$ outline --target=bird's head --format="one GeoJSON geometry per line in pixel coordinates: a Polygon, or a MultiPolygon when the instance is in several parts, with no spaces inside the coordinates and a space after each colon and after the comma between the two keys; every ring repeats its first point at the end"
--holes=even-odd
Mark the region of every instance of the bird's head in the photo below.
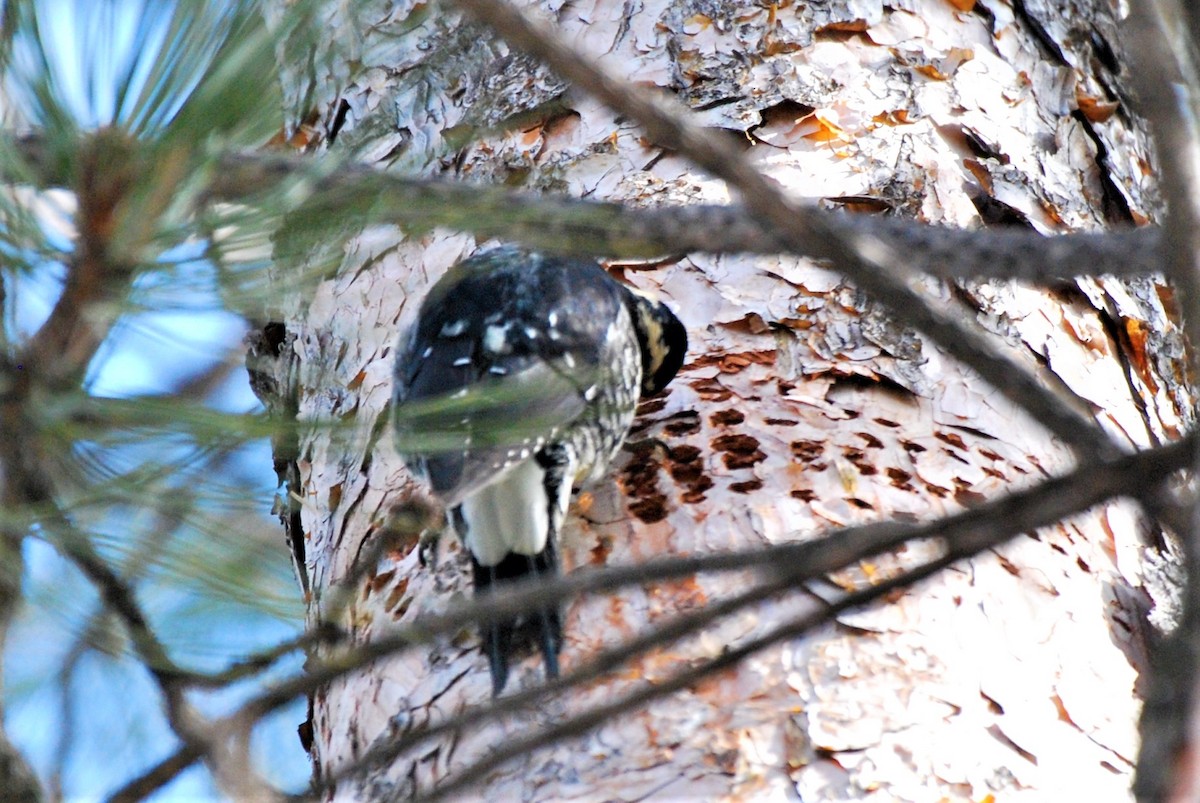
{"type": "Polygon", "coordinates": [[[674,313],[659,300],[639,291],[631,289],[633,321],[641,350],[643,372],[642,376],[641,395],[646,397],[662,391],[683,365],[688,345],[686,329],[674,313]]]}

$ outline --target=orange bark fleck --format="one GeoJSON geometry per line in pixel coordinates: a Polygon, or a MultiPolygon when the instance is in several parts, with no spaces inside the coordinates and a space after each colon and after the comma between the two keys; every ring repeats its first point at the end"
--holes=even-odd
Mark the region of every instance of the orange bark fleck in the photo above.
{"type": "Polygon", "coordinates": [[[1106,101],[1077,91],[1076,96],[1078,108],[1089,121],[1096,122],[1106,122],[1119,109],[1120,103],[1113,101],[1106,101]]]}
{"type": "Polygon", "coordinates": [[[931,79],[941,81],[947,80],[951,77],[945,73],[933,64],[924,64],[914,67],[915,71],[931,79]]]}
{"type": "Polygon", "coordinates": [[[819,32],[837,32],[856,33],[865,32],[868,28],[866,20],[860,19],[855,20],[837,21],[831,23],[819,29],[819,32]]]}
{"type": "Polygon", "coordinates": [[[722,373],[736,374],[753,364],[772,365],[775,361],[777,351],[773,350],[763,350],[705,355],[686,365],[683,370],[688,371],[715,365],[719,366],[722,373]]]}
{"type": "Polygon", "coordinates": [[[1146,350],[1148,334],[1144,324],[1140,321],[1128,318],[1125,322],[1125,329],[1129,342],[1129,350],[1128,355],[1136,371],[1152,392],[1156,392],[1158,387],[1146,350]]]}
{"type": "Polygon", "coordinates": [[[950,445],[963,450],[967,449],[966,444],[962,437],[955,433],[934,432],[934,436],[938,439],[950,445]]]}
{"type": "Polygon", "coordinates": [[[990,194],[993,189],[993,185],[990,173],[984,165],[977,160],[973,159],[966,159],[963,163],[964,167],[971,173],[980,184],[983,190],[990,194]]]}
{"type": "Polygon", "coordinates": [[[833,113],[827,111],[819,110],[798,121],[797,129],[802,137],[817,142],[846,141],[850,139],[849,133],[839,126],[833,113]]]}

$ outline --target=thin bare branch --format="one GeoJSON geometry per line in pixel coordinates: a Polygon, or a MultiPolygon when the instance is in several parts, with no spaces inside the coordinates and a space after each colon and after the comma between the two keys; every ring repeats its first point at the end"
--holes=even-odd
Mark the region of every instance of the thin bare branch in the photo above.
{"type": "Polygon", "coordinates": [[[108,799],[108,803],[133,803],[144,799],[168,784],[201,758],[202,752],[196,747],[185,744],[165,759],[143,774],[134,778],[111,795],[108,799]]]}
{"type": "Polygon", "coordinates": [[[603,651],[573,671],[534,687],[494,700],[486,705],[469,709],[455,716],[413,732],[397,736],[390,734],[351,764],[324,778],[306,793],[306,797],[318,796],[324,791],[331,790],[344,780],[385,764],[421,743],[450,732],[460,732],[470,727],[499,719],[514,712],[545,704],[549,697],[577,689],[616,669],[638,655],[697,633],[710,624],[754,604],[786,591],[795,585],[791,577],[768,579],[738,594],[675,617],[635,638],[603,651]]]}
{"type": "Polygon", "coordinates": [[[426,643],[473,623],[486,624],[587,593],[609,592],[625,586],[689,576],[695,573],[752,569],[774,570],[787,565],[792,582],[816,578],[913,540],[935,538],[975,538],[980,533],[1011,533],[1031,530],[1056,522],[1117,495],[1133,494],[1155,486],[1174,471],[1187,465],[1195,436],[1179,442],[1105,462],[1089,464],[1063,476],[923,525],[886,522],[844,529],[817,540],[728,553],[662,558],[634,565],[577,571],[571,575],[483,595],[442,614],[423,617],[369,643],[311,664],[306,674],[283,682],[244,706],[261,717],[293,698],[401,649],[426,643]]]}
{"type": "Polygon", "coordinates": [[[797,638],[834,619],[837,615],[875,602],[898,590],[906,589],[959,561],[1001,544],[1017,533],[1010,531],[997,531],[970,538],[949,541],[944,555],[873,586],[849,593],[821,608],[797,617],[746,643],[728,648],[719,656],[681,671],[664,681],[647,683],[606,704],[597,706],[525,737],[506,741],[488,756],[469,766],[425,795],[417,794],[416,799],[428,802],[442,800],[475,784],[496,768],[539,749],[585,735],[608,720],[641,708],[654,700],[691,686],[711,675],[733,667],[752,655],[782,642],[797,638]]]}
{"type": "Polygon", "coordinates": [[[81,660],[87,653],[91,645],[105,626],[106,612],[102,609],[90,617],[82,632],[75,639],[55,674],[56,694],[60,711],[59,726],[48,782],[50,799],[57,801],[63,800],[64,792],[63,778],[71,750],[78,735],[78,723],[75,706],[72,702],[72,683],[81,660]]]}
{"type": "Polygon", "coordinates": [[[199,689],[215,689],[225,687],[267,671],[281,659],[293,653],[310,649],[322,643],[332,643],[344,637],[340,630],[327,626],[322,628],[311,629],[294,637],[235,661],[223,670],[209,673],[190,671],[184,672],[181,676],[187,686],[199,689]]]}
{"type": "MultiPolygon", "coordinates": [[[[1103,462],[1086,464],[1074,472],[921,526],[888,522],[844,529],[818,540],[722,554],[665,558],[636,565],[577,572],[567,576],[482,596],[443,614],[423,617],[372,642],[312,663],[303,674],[281,682],[252,699],[226,719],[241,726],[259,720],[296,698],[401,650],[429,642],[473,622],[486,623],[582,594],[609,591],[625,586],[665,580],[703,572],[759,569],[794,586],[917,539],[944,539],[956,554],[972,554],[1021,533],[1047,526],[1118,495],[1140,494],[1187,465],[1197,437],[1193,435],[1176,443],[1103,462]]],[[[181,771],[200,755],[185,745],[147,774],[168,783],[167,766],[181,771]]]]}
{"type": "MultiPolygon", "coordinates": [[[[693,252],[770,254],[781,253],[820,257],[825,246],[802,233],[795,241],[780,243],[765,224],[742,205],[706,205],[635,208],[616,203],[548,196],[501,187],[405,177],[356,163],[314,166],[311,159],[275,154],[240,154],[225,156],[209,190],[215,200],[242,201],[285,179],[312,177],[313,196],[323,206],[338,207],[346,199],[373,198],[372,220],[395,222],[415,233],[438,226],[469,232],[481,239],[495,237],[561,253],[634,260],[693,252]]],[[[893,244],[898,267],[915,275],[929,274],[942,278],[1019,279],[1040,285],[1083,275],[1140,275],[1160,271],[1159,231],[1151,227],[1104,233],[1075,233],[1048,237],[1028,230],[962,230],[931,226],[908,220],[826,211],[812,205],[800,208],[799,215],[818,216],[846,239],[873,236],[893,244]]]]}
{"type": "Polygon", "coordinates": [[[187,704],[183,697],[180,678],[183,673],[170,658],[137,601],[133,589],[97,554],[87,538],[64,522],[60,522],[55,528],[55,543],[66,557],[74,562],[99,591],[103,604],[117,616],[126,627],[135,654],[155,679],[164,695],[172,720],[185,718],[184,708],[187,704]]]}
{"type": "Polygon", "coordinates": [[[889,266],[900,261],[898,249],[877,234],[850,235],[829,225],[826,217],[808,214],[755,168],[723,134],[692,123],[678,108],[612,75],[577,52],[546,26],[534,22],[503,0],[458,0],[458,6],[491,28],[512,46],[539,58],[562,77],[611,108],[639,123],[652,141],[687,158],[724,181],[740,195],[749,213],[770,227],[771,239],[787,249],[796,249],[827,260],[878,301],[899,312],[901,319],[937,342],[947,352],[975,370],[1004,397],[1025,410],[1084,459],[1109,459],[1117,453],[1116,445],[1091,421],[1086,405],[1052,372],[1037,377],[1006,356],[980,329],[963,327],[953,313],[939,308],[889,266]]]}
{"type": "MultiPolygon", "coordinates": [[[[1163,231],[1165,272],[1177,289],[1184,312],[1184,331],[1192,346],[1189,362],[1193,377],[1200,375],[1195,347],[1200,344],[1200,277],[1197,273],[1200,254],[1200,207],[1195,199],[1200,180],[1194,152],[1200,139],[1200,102],[1195,93],[1200,90],[1200,66],[1195,62],[1196,42],[1188,37],[1185,12],[1195,25],[1196,13],[1171,0],[1138,0],[1126,27],[1140,111],[1151,124],[1161,165],[1158,178],[1169,207],[1163,231]]],[[[1182,598],[1183,614],[1175,629],[1152,655],[1149,684],[1140,724],[1141,741],[1134,790],[1140,801],[1191,800],[1200,795],[1200,770],[1196,758],[1200,747],[1194,743],[1200,716],[1200,520],[1200,510],[1194,497],[1182,505],[1162,505],[1175,514],[1170,524],[1180,540],[1187,579],[1182,598]]],[[[1200,465],[1200,454],[1192,454],[1192,465],[1200,465]]]]}
{"type": "MultiPolygon", "coordinates": [[[[767,254],[786,253],[818,257],[823,246],[805,239],[798,245],[778,242],[764,223],[740,204],[636,208],[616,203],[548,196],[504,187],[406,177],[354,162],[322,161],[279,153],[239,153],[223,156],[209,186],[208,197],[212,201],[251,202],[268,188],[299,179],[306,180],[317,203],[336,207],[345,199],[372,198],[371,220],[394,222],[415,233],[439,226],[469,232],[482,239],[495,237],[561,253],[631,260],[650,259],[691,252],[767,254]]],[[[945,279],[1014,279],[1044,285],[1087,275],[1145,275],[1162,270],[1161,232],[1155,226],[1101,233],[1076,233],[1048,236],[1025,230],[961,230],[922,224],[911,220],[830,212],[813,206],[802,207],[801,215],[818,216],[846,239],[873,236],[892,244],[898,268],[915,275],[926,274],[945,279]]],[[[16,142],[28,159],[50,161],[39,137],[27,136],[16,142]]]]}

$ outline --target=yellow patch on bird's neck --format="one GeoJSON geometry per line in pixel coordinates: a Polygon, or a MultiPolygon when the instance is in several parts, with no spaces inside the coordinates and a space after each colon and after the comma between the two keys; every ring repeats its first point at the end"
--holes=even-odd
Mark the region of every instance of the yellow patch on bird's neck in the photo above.
{"type": "Polygon", "coordinates": [[[649,374],[652,376],[657,373],[665,362],[670,348],[665,337],[661,321],[646,308],[640,305],[637,309],[637,314],[640,320],[642,330],[646,337],[646,346],[650,356],[649,374]]]}

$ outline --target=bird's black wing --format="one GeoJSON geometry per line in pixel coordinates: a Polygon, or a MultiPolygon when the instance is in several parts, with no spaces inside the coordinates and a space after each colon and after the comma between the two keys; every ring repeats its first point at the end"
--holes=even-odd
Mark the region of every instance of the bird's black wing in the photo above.
{"type": "Polygon", "coordinates": [[[583,413],[590,390],[601,378],[606,357],[605,340],[623,312],[624,290],[594,263],[530,255],[508,249],[498,249],[459,264],[437,283],[424,301],[415,324],[401,344],[397,365],[393,416],[401,451],[418,458],[434,492],[450,506],[491,480],[507,466],[531,456],[583,413]]]}

